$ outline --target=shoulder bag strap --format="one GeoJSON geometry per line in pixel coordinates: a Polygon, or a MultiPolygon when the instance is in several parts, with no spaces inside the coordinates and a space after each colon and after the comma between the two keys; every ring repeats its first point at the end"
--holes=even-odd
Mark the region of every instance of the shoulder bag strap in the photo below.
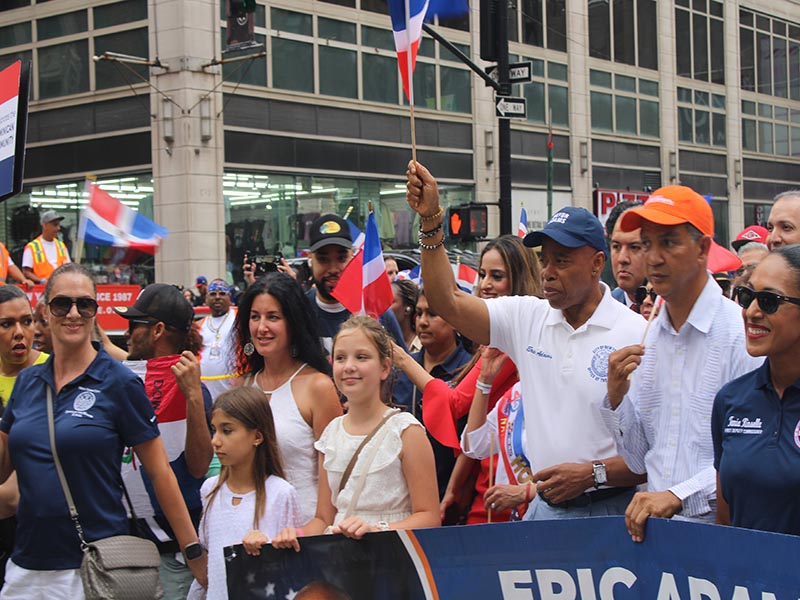
{"type": "Polygon", "coordinates": [[[49,437],[51,450],[61,486],[67,501],[71,518],[76,528],[81,544],[83,550],[87,545],[83,535],[83,531],[78,519],[78,513],[59,459],[56,448],[52,391],[51,387],[47,384],[47,410],[49,437]]]}
{"type": "Polygon", "coordinates": [[[384,417],[372,431],[368,434],[355,451],[342,476],[337,494],[343,490],[347,483],[352,473],[360,453],[367,444],[391,417],[398,413],[400,411],[393,411],[384,416],[384,417]]]}
{"type": "MultiPolygon", "coordinates": [[[[344,518],[352,516],[356,509],[368,475],[368,472],[389,430],[384,428],[374,437],[374,442],[368,452],[364,455],[363,461],[363,472],[356,485],[349,504],[345,513],[344,518]]],[[[397,413],[393,411],[386,420],[397,413]]]]}

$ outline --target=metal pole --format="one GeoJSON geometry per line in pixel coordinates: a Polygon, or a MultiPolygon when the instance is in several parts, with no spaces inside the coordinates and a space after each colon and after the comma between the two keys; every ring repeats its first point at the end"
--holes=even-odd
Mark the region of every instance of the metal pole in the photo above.
{"type": "MultiPolygon", "coordinates": [[[[511,196],[512,192],[511,179],[511,139],[510,118],[499,118],[498,151],[500,230],[500,235],[512,233],[511,196]]],[[[497,72],[501,95],[511,95],[508,47],[508,0],[500,0],[498,4],[497,17],[497,72]]]]}

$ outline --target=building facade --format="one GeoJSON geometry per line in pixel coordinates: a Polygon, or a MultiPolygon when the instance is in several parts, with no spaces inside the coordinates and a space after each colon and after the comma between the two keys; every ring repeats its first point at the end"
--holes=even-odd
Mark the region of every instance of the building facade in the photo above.
{"type": "MultiPolygon", "coordinates": [[[[322,212],[350,213],[356,223],[364,223],[371,200],[386,247],[414,248],[416,224],[405,203],[404,171],[411,154],[409,111],[403,95],[385,0],[270,0],[256,3],[255,36],[264,52],[223,53],[226,36],[225,5],[218,0],[5,0],[0,7],[0,67],[20,58],[32,62],[32,94],[24,193],[0,206],[0,237],[16,252],[38,231],[38,210],[51,207],[63,212],[65,241],[74,243],[85,176],[95,176],[104,189],[171,230],[153,265],[122,266],[124,252],[88,246],[83,255],[102,280],[157,280],[188,284],[199,274],[237,276],[243,253],[295,256],[307,248],[310,222],[322,212]],[[104,51],[146,58],[157,66],[102,60],[104,51]]],[[[746,224],[765,223],[774,194],[800,185],[800,4],[795,0],[718,1],[712,0],[515,0],[508,5],[511,61],[532,61],[532,82],[515,86],[515,94],[527,98],[527,118],[512,122],[512,216],[525,206],[531,228],[546,222],[548,124],[552,124],[554,147],[553,206],[582,205],[603,215],[602,192],[643,193],[670,182],[689,185],[710,198],[717,223],[717,240],[725,245],[746,224]]],[[[495,94],[450,51],[424,36],[414,76],[417,156],[440,180],[444,204],[488,203],[490,236],[499,233],[495,94]]],[[[438,31],[481,65],[477,1],[466,18],[433,24],[438,31]]]]}

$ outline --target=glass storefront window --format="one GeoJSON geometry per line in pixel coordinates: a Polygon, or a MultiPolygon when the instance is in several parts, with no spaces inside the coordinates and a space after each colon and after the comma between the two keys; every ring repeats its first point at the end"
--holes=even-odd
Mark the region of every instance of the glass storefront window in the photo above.
{"type": "MultiPolygon", "coordinates": [[[[275,174],[228,172],[223,178],[226,226],[227,264],[237,282],[241,280],[241,266],[244,253],[272,258],[279,253],[288,258],[306,255],[309,247],[311,222],[322,213],[333,213],[343,216],[349,212],[349,219],[363,231],[368,215],[368,202],[372,201],[380,234],[384,249],[413,249],[417,247],[416,233],[419,223],[405,200],[406,186],[401,180],[389,181],[275,174]]],[[[444,207],[469,203],[474,199],[474,190],[468,186],[439,184],[440,199],[444,207]]]]}
{"type": "MultiPolygon", "coordinates": [[[[15,262],[20,265],[24,245],[42,232],[38,216],[45,210],[54,209],[64,218],[60,235],[72,257],[76,254],[78,240],[77,235],[81,209],[87,204],[84,181],[73,180],[25,186],[22,193],[0,205],[0,216],[3,224],[0,228],[0,232],[15,262]]],[[[84,244],[81,261],[92,273],[97,284],[114,283],[127,283],[146,284],[154,281],[154,258],[150,255],[133,250],[84,244]]],[[[151,219],[153,215],[153,185],[150,173],[100,177],[97,182],[101,188],[123,203],[151,219]]]]}

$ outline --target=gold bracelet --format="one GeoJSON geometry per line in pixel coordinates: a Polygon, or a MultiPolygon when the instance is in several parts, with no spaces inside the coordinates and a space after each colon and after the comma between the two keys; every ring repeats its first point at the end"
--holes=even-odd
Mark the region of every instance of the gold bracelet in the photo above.
{"type": "Polygon", "coordinates": [[[440,206],[438,210],[433,214],[432,215],[424,216],[420,214],[420,220],[424,222],[426,221],[430,221],[438,218],[442,216],[444,212],[443,208],[440,206]]]}

